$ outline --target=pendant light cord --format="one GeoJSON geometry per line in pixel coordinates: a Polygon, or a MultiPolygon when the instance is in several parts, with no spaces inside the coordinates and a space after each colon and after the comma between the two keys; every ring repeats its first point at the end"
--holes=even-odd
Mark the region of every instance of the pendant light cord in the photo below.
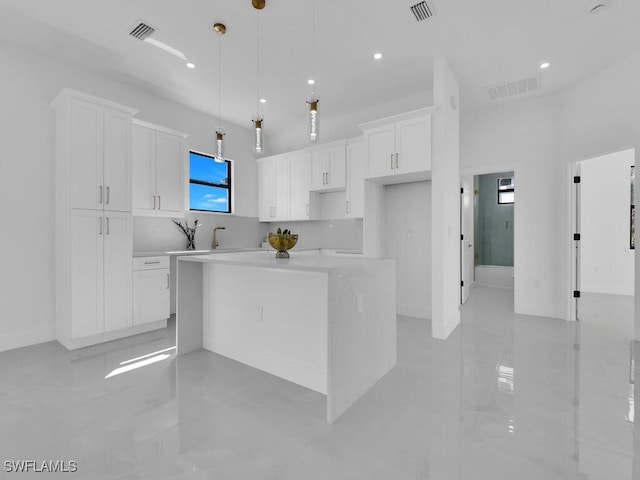
{"type": "Polygon", "coordinates": [[[256,47],[256,64],[257,80],[256,91],[257,109],[258,119],[260,119],[260,10],[256,10],[257,19],[256,20],[257,24],[256,47]]]}
{"type": "Polygon", "coordinates": [[[221,34],[218,34],[218,69],[217,74],[218,106],[218,127],[222,126],[221,125],[221,67],[222,63],[221,54],[221,34]]]}

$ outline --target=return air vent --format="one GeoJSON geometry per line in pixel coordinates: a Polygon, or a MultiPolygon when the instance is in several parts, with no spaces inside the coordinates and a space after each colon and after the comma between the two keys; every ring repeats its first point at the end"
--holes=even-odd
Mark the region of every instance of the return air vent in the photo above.
{"type": "Polygon", "coordinates": [[[427,19],[432,17],[434,15],[433,10],[430,4],[425,1],[420,2],[415,4],[410,7],[410,8],[415,17],[416,21],[420,22],[427,19]]]}
{"type": "Polygon", "coordinates": [[[143,41],[154,33],[156,30],[155,28],[141,21],[140,23],[133,27],[133,29],[128,33],[132,36],[142,41],[143,41]]]}
{"type": "Polygon", "coordinates": [[[541,89],[540,78],[536,76],[527,78],[516,81],[508,82],[487,87],[486,88],[487,98],[492,101],[496,101],[515,96],[536,92],[541,89]]]}

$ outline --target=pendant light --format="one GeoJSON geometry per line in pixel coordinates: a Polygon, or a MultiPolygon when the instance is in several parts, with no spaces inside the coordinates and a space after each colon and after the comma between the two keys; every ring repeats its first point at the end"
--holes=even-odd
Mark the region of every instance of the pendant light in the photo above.
{"type": "MultiPolygon", "coordinates": [[[[318,142],[319,134],[318,102],[320,102],[312,89],[309,98],[306,102],[309,106],[307,131],[310,142],[318,142]]],[[[308,82],[309,85],[315,85],[314,73],[315,67],[315,9],[316,1],[312,0],[312,65],[310,70],[312,75],[308,82]]]]}
{"type": "MultiPolygon", "coordinates": [[[[221,56],[220,37],[226,33],[226,26],[221,23],[215,23],[213,27],[215,32],[219,35],[218,40],[218,67],[217,71],[218,75],[217,84],[218,108],[218,123],[221,123],[221,73],[222,67],[221,56]]],[[[224,143],[223,138],[226,134],[222,126],[218,125],[216,128],[216,139],[214,159],[218,162],[224,162],[224,143]]]]}
{"type": "Polygon", "coordinates": [[[254,126],[253,143],[253,149],[254,153],[259,155],[264,153],[264,145],[263,124],[264,118],[260,111],[260,10],[264,8],[266,0],[252,0],[252,4],[256,11],[256,82],[257,86],[256,91],[257,113],[252,120],[254,126]]]}

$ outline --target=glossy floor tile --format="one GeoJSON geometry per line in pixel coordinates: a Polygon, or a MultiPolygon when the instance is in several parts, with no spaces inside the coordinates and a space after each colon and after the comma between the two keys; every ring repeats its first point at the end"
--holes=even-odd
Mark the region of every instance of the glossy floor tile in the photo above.
{"type": "Polygon", "coordinates": [[[584,321],[577,323],[513,314],[513,290],[476,287],[462,311],[462,323],[446,341],[432,340],[428,320],[398,317],[398,365],[332,426],[324,422],[324,396],[204,350],[175,359],[171,328],[69,353],[56,342],[0,353],[0,478],[45,478],[42,473],[7,473],[5,461],[77,461],[78,472],[56,476],[87,479],[254,479],[258,480],[311,479],[420,479],[473,480],[640,479],[640,435],[634,431],[634,384],[639,374],[633,369],[640,352],[631,341],[629,302],[594,297],[584,302],[584,321]]]}

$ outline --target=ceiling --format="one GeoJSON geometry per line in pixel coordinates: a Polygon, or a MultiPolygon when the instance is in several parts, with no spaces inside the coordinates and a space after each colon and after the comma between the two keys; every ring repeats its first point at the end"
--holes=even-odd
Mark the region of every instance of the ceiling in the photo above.
{"type": "Polygon", "coordinates": [[[436,15],[419,23],[408,8],[418,0],[315,0],[315,50],[312,46],[313,0],[266,0],[268,6],[259,12],[246,0],[0,0],[0,39],[138,84],[163,96],[217,116],[218,112],[217,79],[220,73],[221,119],[248,127],[257,109],[257,16],[260,15],[260,95],[268,100],[261,108],[267,129],[285,129],[304,120],[310,89],[306,81],[313,74],[322,117],[335,118],[378,104],[386,104],[432,90],[432,59],[438,55],[448,58],[460,82],[462,110],[490,105],[484,88],[495,84],[540,75],[542,88],[538,95],[555,91],[638,51],[640,43],[640,2],[636,0],[609,0],[601,13],[589,14],[592,0],[487,0],[429,0],[436,15]],[[187,69],[183,60],[128,35],[130,30],[141,20],[157,28],[154,38],[183,52],[197,68],[187,69]],[[227,34],[219,37],[211,28],[216,21],[227,25],[227,34]],[[543,60],[552,63],[548,70],[538,70],[543,60]],[[378,51],[385,55],[378,62],[371,56],[378,51]]]}

